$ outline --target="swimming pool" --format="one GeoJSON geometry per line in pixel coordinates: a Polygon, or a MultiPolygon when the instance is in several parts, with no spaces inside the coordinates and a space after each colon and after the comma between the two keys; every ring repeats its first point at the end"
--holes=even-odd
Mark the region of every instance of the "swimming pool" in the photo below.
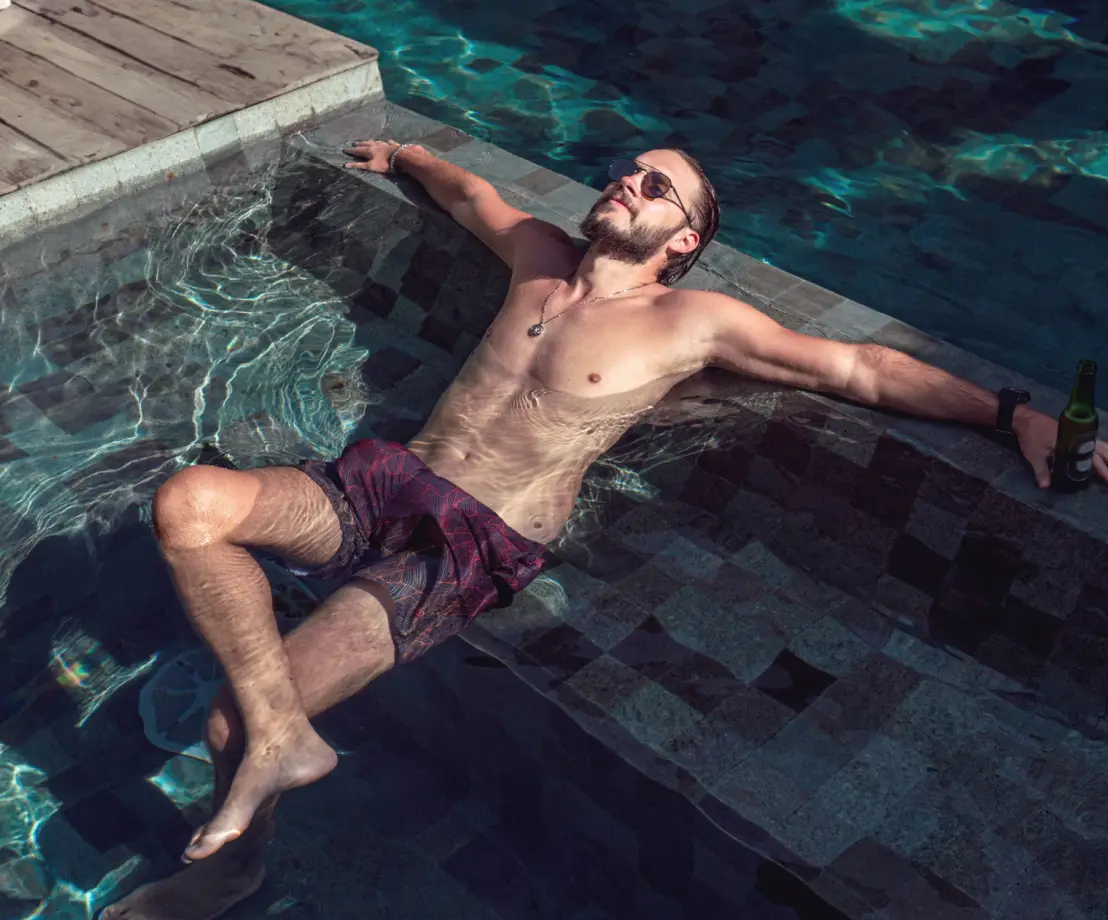
{"type": "MultiPolygon", "coordinates": [[[[409,272],[409,261],[442,235],[402,201],[326,198],[335,168],[279,166],[256,154],[253,169],[241,155],[205,173],[117,202],[105,211],[4,252],[3,375],[0,548],[0,918],[85,918],[145,878],[167,874],[211,787],[198,744],[198,704],[217,673],[189,636],[149,530],[149,500],[155,487],[180,465],[208,461],[246,466],[336,454],[349,439],[372,434],[405,440],[428,411],[463,357],[428,341],[401,312],[386,320],[372,298],[344,289],[342,271],[371,273],[374,292],[407,291],[431,272],[409,272]]],[[[648,780],[537,693],[517,694],[511,714],[496,704],[502,723],[487,725],[492,694],[519,682],[500,662],[462,646],[430,657],[324,719],[322,730],[346,755],[332,785],[290,807],[285,838],[273,855],[273,882],[229,917],[353,915],[370,904],[383,913],[461,920],[667,916],[686,905],[705,917],[729,916],[737,902],[766,920],[796,920],[790,903],[814,897],[781,867],[731,839],[677,794],[648,780]],[[551,746],[592,751],[605,770],[594,774],[538,756],[551,746]],[[624,801],[611,798],[610,782],[635,793],[624,801]],[[678,847],[677,873],[666,866],[678,847]]],[[[481,278],[492,292],[507,279],[483,264],[481,278]]],[[[275,603],[285,617],[304,615],[286,604],[287,590],[275,603]]],[[[485,319],[495,302],[483,297],[472,304],[485,319]]]]}
{"type": "Polygon", "coordinates": [[[723,203],[721,241],[1058,389],[1068,389],[1076,357],[1108,344],[1108,135],[1103,128],[1108,114],[1108,20],[1094,0],[1068,0],[1046,9],[1002,1],[933,3],[922,0],[766,0],[757,3],[687,0],[598,5],[587,0],[523,0],[505,17],[503,5],[485,0],[270,0],[273,6],[378,47],[388,98],[583,182],[593,182],[615,154],[669,144],[684,146],[702,159],[723,203]]]}
{"type": "MultiPolygon", "coordinates": [[[[694,399],[633,429],[594,470],[550,570],[509,611],[491,614],[425,664],[394,674],[328,728],[350,752],[339,775],[293,804],[270,889],[232,916],[308,915],[359,899],[423,917],[602,920],[624,916],[868,917],[1015,917],[1027,902],[1072,918],[1095,918],[1108,885],[1096,862],[1106,823],[1106,541],[1013,494],[1011,457],[976,435],[950,439],[952,459],[919,450],[872,414],[809,396],[745,386],[728,398],[694,399]],[[335,797],[348,796],[367,826],[334,832],[335,797]],[[495,880],[522,861],[526,880],[506,888],[495,880]],[[488,751],[503,751],[504,772],[483,767],[488,751]],[[470,789],[446,766],[466,763],[470,789]],[[411,810],[398,807],[405,795],[429,797],[411,810]]],[[[588,207],[588,191],[394,106],[378,103],[287,145],[235,159],[3,254],[4,404],[0,470],[3,660],[0,670],[0,882],[12,917],[32,916],[44,895],[52,916],[79,917],[143,876],[169,870],[209,781],[201,766],[153,747],[144,735],[140,687],[193,645],[149,535],[149,495],[175,467],[200,459],[246,465],[326,453],[364,433],[404,439],[416,429],[500,302],[505,268],[408,183],[341,170],[338,146],[355,131],[404,130],[455,163],[467,163],[545,217],[572,223],[552,202],[588,207]]]]}

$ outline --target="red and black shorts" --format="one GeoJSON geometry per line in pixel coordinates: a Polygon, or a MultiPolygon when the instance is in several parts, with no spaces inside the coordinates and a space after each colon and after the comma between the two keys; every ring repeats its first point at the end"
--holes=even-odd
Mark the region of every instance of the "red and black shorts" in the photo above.
{"type": "Polygon", "coordinates": [[[300,466],[327,494],[341,522],[343,538],[339,552],[323,567],[310,570],[311,575],[326,578],[364,578],[384,585],[396,605],[392,628],[398,664],[412,660],[462,628],[486,610],[504,607],[540,573],[544,562],[544,546],[510,529],[495,512],[428,468],[418,457],[396,442],[374,439],[352,443],[336,461],[307,461],[300,466]]]}

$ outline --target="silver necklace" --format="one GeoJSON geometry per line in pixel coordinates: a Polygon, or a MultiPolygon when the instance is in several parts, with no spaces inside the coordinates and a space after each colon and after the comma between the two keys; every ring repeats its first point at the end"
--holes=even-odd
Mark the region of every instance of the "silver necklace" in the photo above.
{"type": "MultiPolygon", "coordinates": [[[[549,292],[542,305],[540,318],[539,322],[528,327],[527,334],[531,337],[538,337],[543,333],[546,322],[545,311],[550,299],[563,283],[565,279],[559,279],[554,288],[549,292]]],[[[550,322],[578,306],[610,298],[647,285],[654,282],[645,282],[612,293],[576,302],[550,318],[550,322]]]]}

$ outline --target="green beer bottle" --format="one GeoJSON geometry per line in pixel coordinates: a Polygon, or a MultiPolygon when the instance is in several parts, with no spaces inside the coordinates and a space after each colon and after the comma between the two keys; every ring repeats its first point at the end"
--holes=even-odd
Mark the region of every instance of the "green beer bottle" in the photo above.
{"type": "Polygon", "coordinates": [[[1096,362],[1090,359],[1084,359],[1078,362],[1077,376],[1072,389],[1069,401],[1059,418],[1057,439],[1053,457],[1052,486],[1056,491],[1073,492],[1086,488],[1092,477],[1092,465],[1098,427],[1098,418],[1095,407],[1095,392],[1096,362]]]}

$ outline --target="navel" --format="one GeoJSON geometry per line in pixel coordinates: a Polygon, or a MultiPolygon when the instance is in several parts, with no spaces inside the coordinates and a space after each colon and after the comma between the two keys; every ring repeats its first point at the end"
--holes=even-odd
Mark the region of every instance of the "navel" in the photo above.
{"type": "Polygon", "coordinates": [[[589,373],[588,378],[589,382],[595,384],[601,382],[601,375],[594,373],[589,373]]]}

